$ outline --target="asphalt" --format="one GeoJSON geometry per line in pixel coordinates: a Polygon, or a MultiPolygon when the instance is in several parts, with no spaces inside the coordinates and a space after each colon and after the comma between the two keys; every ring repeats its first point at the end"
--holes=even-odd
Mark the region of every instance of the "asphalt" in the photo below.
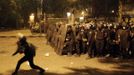
{"type": "MultiPolygon", "coordinates": [[[[39,35],[41,34],[31,34],[29,30],[15,30],[11,31],[8,31],[0,32],[0,36],[6,36],[6,38],[0,38],[0,75],[11,75],[12,72],[13,74],[16,65],[19,59],[23,57],[23,54],[19,54],[15,56],[12,56],[16,49],[16,40],[17,42],[18,38],[13,38],[9,37],[12,36],[18,37],[17,36],[18,33],[22,33],[29,38],[27,40],[29,41],[27,42],[33,43],[36,47],[37,45],[37,51],[34,62],[35,62],[36,65],[40,66],[46,70],[47,71],[43,74],[46,75],[133,75],[134,73],[134,60],[130,59],[129,60],[127,59],[121,60],[123,59],[107,58],[102,57],[92,58],[88,58],[87,60],[87,54],[81,55],[80,57],[74,56],[76,55],[70,56],[65,55],[61,56],[56,54],[54,48],[50,46],[50,45],[46,43],[47,41],[45,37],[44,36],[40,37],[36,36],[37,37],[30,37],[28,36],[34,35],[32,36],[39,35]]],[[[18,75],[39,75],[38,72],[38,71],[31,69],[28,63],[29,62],[26,62],[22,64],[18,73],[18,75]]]]}

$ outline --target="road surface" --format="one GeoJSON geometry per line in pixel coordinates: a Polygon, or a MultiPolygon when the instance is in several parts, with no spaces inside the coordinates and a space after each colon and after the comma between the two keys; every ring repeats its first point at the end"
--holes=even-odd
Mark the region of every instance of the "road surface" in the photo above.
{"type": "MultiPolygon", "coordinates": [[[[87,54],[79,56],[81,57],[71,56],[65,56],[67,55],[61,56],[57,55],[54,51],[54,47],[53,49],[50,45],[46,44],[46,40],[47,41],[45,37],[39,37],[37,36],[33,37],[29,37],[27,36],[31,36],[31,35],[30,31],[26,30],[16,30],[14,31],[0,32],[0,36],[7,36],[5,37],[0,37],[0,75],[12,75],[10,74],[14,71],[18,60],[22,57],[23,57],[23,54],[19,54],[15,56],[10,56],[13,54],[16,49],[16,41],[19,39],[16,37],[9,37],[12,36],[16,36],[17,33],[20,32],[24,34],[29,38],[28,39],[28,41],[32,43],[38,47],[37,49],[37,53],[35,59],[35,64],[36,64],[40,66],[46,70],[45,75],[133,75],[134,73],[134,60],[124,60],[109,58],[95,58],[87,59],[87,54]]],[[[34,70],[32,70],[27,62],[26,62],[22,64],[18,75],[38,75],[38,71],[34,70]]]]}

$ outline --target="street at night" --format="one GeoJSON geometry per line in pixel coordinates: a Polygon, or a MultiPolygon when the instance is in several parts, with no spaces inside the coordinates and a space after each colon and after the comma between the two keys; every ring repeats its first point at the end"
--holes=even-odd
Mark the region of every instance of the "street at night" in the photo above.
{"type": "MultiPolygon", "coordinates": [[[[39,65],[40,66],[46,70],[45,75],[133,75],[134,71],[134,63],[132,59],[130,60],[122,60],[114,58],[105,58],[103,57],[87,59],[87,55],[82,55],[79,57],[74,55],[72,56],[62,55],[64,56],[57,55],[54,51],[54,47],[53,49],[50,45],[46,44],[47,41],[45,37],[44,36],[42,37],[35,36],[33,37],[29,37],[29,35],[31,35],[30,31],[26,30],[16,30],[12,31],[8,31],[3,34],[3,32],[0,32],[0,34],[1,36],[7,34],[12,34],[12,36],[16,36],[18,32],[20,32],[24,34],[28,37],[28,41],[32,43],[36,46],[37,46],[37,53],[35,59],[35,64],[39,65]],[[16,31],[16,35],[15,33],[16,31]]],[[[22,57],[23,57],[23,54],[19,54],[15,56],[12,56],[16,49],[16,41],[19,39],[16,37],[12,37],[6,36],[8,37],[0,37],[0,75],[11,75],[11,74],[14,70],[18,60],[22,57]]],[[[26,61],[23,65],[22,63],[20,70],[19,69],[18,75],[38,75],[38,72],[30,68],[27,62],[26,61]]]]}
{"type": "Polygon", "coordinates": [[[134,75],[134,0],[0,0],[0,75],[134,75]]]}

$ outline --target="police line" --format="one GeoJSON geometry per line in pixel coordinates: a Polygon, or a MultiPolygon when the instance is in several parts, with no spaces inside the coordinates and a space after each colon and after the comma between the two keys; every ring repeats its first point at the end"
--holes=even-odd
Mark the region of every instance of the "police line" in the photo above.
{"type": "Polygon", "coordinates": [[[55,48],[55,52],[60,55],[62,55],[64,46],[64,43],[66,35],[67,28],[66,24],[61,23],[58,23],[54,24],[50,24],[48,27],[46,35],[47,33],[47,39],[51,46],[55,48]]]}

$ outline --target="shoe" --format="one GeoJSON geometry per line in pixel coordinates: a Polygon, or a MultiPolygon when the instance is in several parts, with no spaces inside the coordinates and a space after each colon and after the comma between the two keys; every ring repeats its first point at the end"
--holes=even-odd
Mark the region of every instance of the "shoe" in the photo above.
{"type": "Polygon", "coordinates": [[[13,72],[12,75],[17,75],[17,73],[15,72],[13,72]]]}
{"type": "Polygon", "coordinates": [[[45,70],[41,70],[39,73],[39,75],[44,75],[45,70]]]}

